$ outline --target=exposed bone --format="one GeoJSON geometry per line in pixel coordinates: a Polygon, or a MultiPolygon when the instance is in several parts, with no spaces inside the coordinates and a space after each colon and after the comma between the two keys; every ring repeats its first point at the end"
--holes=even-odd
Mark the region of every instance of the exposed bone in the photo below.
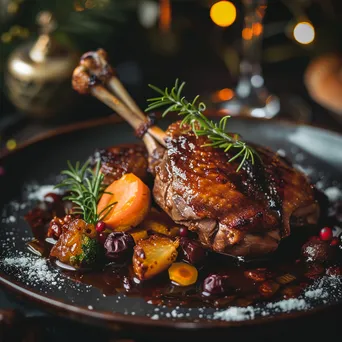
{"type": "MultiPolygon", "coordinates": [[[[80,65],[75,69],[72,82],[75,90],[82,94],[90,93],[115,111],[131,125],[136,131],[147,125],[148,121],[146,117],[128,93],[119,80],[114,74],[114,71],[107,61],[107,55],[104,50],[100,49],[95,52],[88,52],[81,57],[80,65]],[[99,82],[105,85],[108,89],[99,84],[99,82]],[[110,90],[115,94],[111,94],[108,90],[110,90]]],[[[166,133],[156,126],[152,126],[147,129],[148,134],[144,134],[143,139],[147,147],[150,155],[153,145],[151,136],[158,141],[159,144],[165,146],[166,133]]]]}

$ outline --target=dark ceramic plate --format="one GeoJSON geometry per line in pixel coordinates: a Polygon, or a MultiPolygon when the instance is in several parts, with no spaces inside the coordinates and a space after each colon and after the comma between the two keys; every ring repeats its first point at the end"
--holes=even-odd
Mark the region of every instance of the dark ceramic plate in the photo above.
{"type": "MultiPolygon", "coordinates": [[[[2,219],[0,223],[0,283],[20,296],[33,301],[52,313],[115,329],[128,328],[131,333],[151,332],[162,335],[164,340],[172,336],[172,332],[182,330],[182,334],[191,334],[195,331],[200,331],[199,337],[203,337],[215,330],[216,335],[238,332],[240,337],[253,333],[270,322],[273,327],[291,319],[302,324],[306,320],[322,313],[330,313],[340,309],[342,301],[341,284],[339,279],[321,281],[320,288],[312,288],[313,295],[302,298],[303,302],[277,304],[272,307],[262,306],[238,310],[235,315],[227,313],[226,320],[221,320],[214,309],[208,308],[195,309],[162,307],[157,309],[142,298],[134,298],[123,295],[104,296],[98,288],[75,282],[62,274],[53,267],[29,255],[25,244],[31,237],[30,229],[22,217],[34,204],[34,200],[28,200],[24,190],[34,182],[41,184],[53,184],[59,171],[65,167],[67,161],[85,160],[95,148],[136,141],[131,129],[127,124],[111,119],[103,119],[95,122],[65,128],[57,132],[41,137],[9,154],[0,161],[6,172],[0,179],[0,208],[2,212],[2,219]],[[324,295],[319,296],[321,290],[324,295]]],[[[280,122],[233,119],[229,122],[229,130],[242,134],[250,140],[286,154],[296,165],[304,170],[323,190],[329,187],[342,188],[342,137],[328,131],[306,126],[296,126],[280,122]]],[[[163,122],[162,126],[167,126],[168,122],[163,122]]]]}

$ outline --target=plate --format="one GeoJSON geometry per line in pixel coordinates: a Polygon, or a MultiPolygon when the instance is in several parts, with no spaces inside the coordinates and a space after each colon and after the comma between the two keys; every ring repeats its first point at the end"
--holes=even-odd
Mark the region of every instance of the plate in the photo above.
{"type": "MultiPolygon", "coordinates": [[[[36,185],[50,185],[56,183],[56,176],[65,166],[67,161],[85,160],[96,148],[137,141],[130,127],[124,123],[112,117],[65,127],[39,137],[3,157],[0,163],[5,168],[5,174],[0,177],[0,208],[2,215],[0,226],[0,284],[24,298],[34,302],[46,310],[56,314],[116,330],[127,329],[133,334],[151,333],[158,334],[164,338],[170,337],[181,330],[183,334],[194,337],[194,331],[201,337],[211,334],[214,328],[216,336],[225,335],[228,329],[231,334],[239,334],[240,337],[256,333],[253,329],[269,324],[280,329],[281,324],[291,319],[295,324],[324,313],[331,313],[341,309],[342,299],[342,280],[337,277],[328,277],[311,289],[311,294],[294,302],[289,301],[268,306],[237,308],[222,313],[222,309],[206,308],[156,307],[139,297],[128,297],[123,294],[107,296],[94,286],[76,282],[42,259],[29,254],[25,243],[31,239],[31,231],[22,216],[36,203],[33,194],[36,185]]],[[[337,134],[317,128],[306,126],[296,126],[284,122],[244,119],[230,119],[229,124],[229,131],[239,133],[250,141],[269,147],[281,154],[285,154],[295,165],[309,175],[314,183],[324,190],[328,188],[338,191],[342,184],[342,137],[337,134]]],[[[159,124],[164,128],[171,122],[163,121],[159,124]]]]}

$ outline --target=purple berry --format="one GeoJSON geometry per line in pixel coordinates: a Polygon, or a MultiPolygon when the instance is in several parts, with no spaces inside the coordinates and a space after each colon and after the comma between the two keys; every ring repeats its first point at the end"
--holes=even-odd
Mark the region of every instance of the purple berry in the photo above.
{"type": "Polygon", "coordinates": [[[181,248],[180,253],[181,259],[193,265],[203,263],[205,259],[207,256],[207,252],[202,246],[199,242],[190,239],[183,236],[180,240],[180,246],[181,248]]]}
{"type": "Polygon", "coordinates": [[[133,255],[133,248],[135,244],[133,237],[129,234],[124,232],[114,232],[109,234],[104,244],[104,247],[106,251],[106,257],[110,260],[119,262],[123,262],[133,255]]]}
{"type": "Polygon", "coordinates": [[[186,237],[188,234],[188,229],[185,227],[181,227],[179,231],[179,235],[182,237],[186,237]]]}
{"type": "Polygon", "coordinates": [[[227,275],[212,274],[210,275],[204,279],[203,286],[203,292],[210,295],[226,294],[227,293],[231,290],[231,288],[228,283],[229,276],[227,275]]]}

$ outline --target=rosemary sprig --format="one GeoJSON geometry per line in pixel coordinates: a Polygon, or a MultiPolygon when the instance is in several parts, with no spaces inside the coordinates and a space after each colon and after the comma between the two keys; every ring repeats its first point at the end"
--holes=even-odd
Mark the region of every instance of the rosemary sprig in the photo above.
{"type": "Polygon", "coordinates": [[[250,160],[253,165],[255,161],[255,156],[260,157],[254,149],[245,142],[241,140],[241,137],[237,134],[231,134],[226,131],[226,124],[230,116],[225,116],[217,123],[207,118],[203,113],[206,109],[206,105],[202,102],[198,102],[199,98],[198,94],[191,103],[182,95],[182,91],[185,85],[185,82],[179,83],[178,78],[170,91],[166,88],[163,90],[153,85],[148,86],[161,95],[161,96],[146,100],[150,102],[148,106],[147,111],[156,109],[162,107],[167,106],[162,115],[164,117],[170,112],[178,112],[178,115],[184,116],[180,126],[188,124],[196,136],[207,136],[209,142],[203,146],[210,146],[224,149],[225,153],[232,149],[236,149],[237,150],[234,156],[230,158],[228,162],[231,162],[241,157],[241,161],[237,169],[237,173],[246,161],[250,160]]]}
{"type": "Polygon", "coordinates": [[[82,215],[84,220],[88,223],[95,224],[106,217],[112,208],[116,203],[111,203],[107,206],[99,213],[97,211],[97,204],[101,196],[105,193],[105,186],[103,183],[104,176],[100,171],[100,161],[98,160],[95,170],[92,170],[89,166],[89,160],[81,166],[77,161],[74,167],[68,160],[68,169],[61,172],[61,174],[67,176],[61,183],[55,186],[57,188],[65,188],[70,194],[63,199],[69,200],[74,203],[76,207],[73,213],[82,215]]]}

